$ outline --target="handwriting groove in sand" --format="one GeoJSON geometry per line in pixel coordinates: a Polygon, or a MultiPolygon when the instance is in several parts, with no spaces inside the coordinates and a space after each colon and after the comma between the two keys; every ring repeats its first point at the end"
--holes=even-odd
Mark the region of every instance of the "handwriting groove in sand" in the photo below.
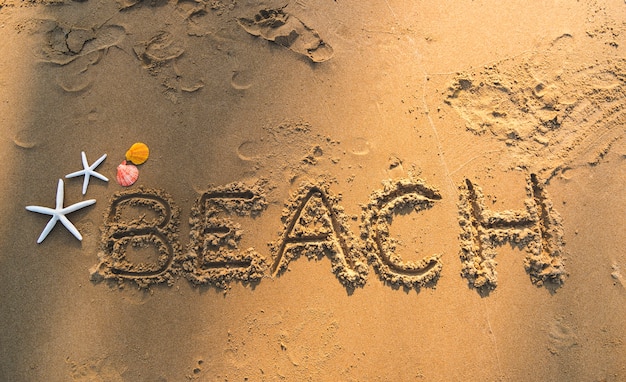
{"type": "Polygon", "coordinates": [[[226,217],[231,214],[254,217],[261,213],[267,205],[262,187],[262,182],[258,182],[250,188],[242,183],[234,183],[220,187],[212,187],[198,198],[192,210],[190,221],[191,228],[190,237],[190,250],[182,266],[185,276],[195,284],[212,284],[225,289],[228,282],[235,280],[246,282],[259,280],[263,275],[267,267],[265,259],[251,247],[243,252],[238,248],[243,232],[240,226],[226,217]]]}
{"type": "Polygon", "coordinates": [[[496,247],[507,242],[526,248],[529,253],[525,260],[525,268],[534,284],[541,285],[547,281],[558,285],[562,284],[566,275],[562,258],[563,234],[560,216],[553,208],[542,185],[534,173],[527,179],[525,211],[514,211],[508,210],[496,212],[486,209],[482,190],[468,178],[461,186],[460,204],[461,248],[460,256],[463,263],[463,275],[473,287],[486,290],[497,287],[496,256],[496,247]]]}
{"type": "Polygon", "coordinates": [[[367,242],[367,248],[370,261],[383,279],[391,283],[418,288],[435,280],[440,274],[442,268],[441,255],[434,255],[425,257],[419,261],[403,261],[401,257],[396,251],[396,244],[391,237],[389,229],[394,217],[402,210],[413,210],[417,212],[430,208],[441,196],[437,190],[428,186],[422,180],[401,179],[394,182],[388,182],[384,184],[384,191],[375,191],[370,198],[370,202],[363,208],[363,235],[367,242]]]}
{"type": "MultiPolygon", "coordinates": [[[[360,240],[353,236],[339,198],[332,193],[325,181],[302,183],[285,204],[282,214],[282,229],[277,240],[269,243],[272,260],[268,261],[253,248],[241,249],[240,245],[244,232],[240,224],[231,219],[236,216],[253,219],[263,213],[268,205],[264,190],[267,180],[261,180],[250,186],[239,182],[210,188],[199,196],[192,209],[190,219],[190,241],[184,255],[180,249],[178,209],[163,191],[142,189],[115,194],[106,217],[99,263],[92,272],[92,279],[134,280],[141,288],[166,281],[171,284],[175,275],[182,275],[195,284],[211,285],[225,289],[231,281],[255,282],[266,276],[278,276],[287,269],[289,263],[303,255],[311,260],[329,256],[333,271],[341,283],[348,288],[365,285],[368,273],[367,262],[371,263],[381,279],[387,283],[416,289],[436,284],[442,270],[442,254],[428,254],[417,261],[405,261],[398,250],[398,240],[391,235],[390,229],[395,216],[429,209],[443,198],[437,189],[415,177],[383,182],[383,189],[373,192],[368,203],[362,207],[360,240]],[[158,255],[140,257],[134,253],[151,247],[158,255]]],[[[459,214],[462,274],[477,289],[488,291],[497,287],[496,248],[507,242],[527,250],[524,267],[535,285],[561,285],[566,277],[562,256],[564,242],[562,224],[541,182],[535,174],[529,174],[525,189],[524,210],[493,211],[486,208],[481,188],[468,179],[460,186],[459,214]]]]}
{"type": "Polygon", "coordinates": [[[347,226],[347,218],[338,204],[338,198],[333,195],[325,184],[318,184],[304,183],[292,197],[283,211],[282,219],[284,223],[284,229],[278,242],[270,244],[275,258],[271,268],[273,275],[285,270],[289,262],[303,254],[310,258],[321,257],[326,254],[330,257],[333,271],[344,285],[349,286],[363,285],[367,277],[367,266],[363,260],[357,245],[347,226]]]}
{"type": "Polygon", "coordinates": [[[122,282],[127,279],[133,280],[141,287],[146,287],[154,283],[166,282],[170,285],[174,280],[174,263],[180,260],[180,246],[178,237],[179,217],[179,210],[175,206],[169,195],[159,190],[139,188],[139,189],[116,193],[111,200],[110,206],[105,218],[105,222],[102,238],[102,248],[98,255],[100,263],[91,269],[91,278],[95,281],[106,279],[115,280],[122,282]],[[139,261],[130,258],[130,252],[138,252],[139,261]]]}

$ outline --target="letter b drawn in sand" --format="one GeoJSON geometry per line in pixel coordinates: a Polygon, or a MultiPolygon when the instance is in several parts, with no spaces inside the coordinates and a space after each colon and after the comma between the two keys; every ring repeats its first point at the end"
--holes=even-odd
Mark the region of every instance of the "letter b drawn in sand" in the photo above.
{"type": "Polygon", "coordinates": [[[305,183],[292,195],[283,212],[281,219],[284,225],[283,230],[278,241],[270,243],[270,247],[274,256],[271,272],[273,276],[285,271],[290,261],[298,258],[303,254],[310,259],[320,259],[325,255],[330,258],[333,272],[344,286],[351,288],[364,285],[366,281],[368,270],[360,249],[355,239],[348,228],[347,217],[338,203],[338,198],[332,194],[324,183],[317,184],[305,183]]]}
{"type": "Polygon", "coordinates": [[[245,282],[257,281],[262,278],[267,268],[265,259],[251,247],[241,252],[239,246],[243,232],[240,225],[223,215],[231,215],[255,217],[259,215],[267,206],[261,182],[249,187],[242,183],[234,183],[220,187],[212,187],[200,196],[192,209],[190,220],[191,229],[190,236],[190,249],[182,266],[185,277],[195,284],[211,284],[221,288],[227,288],[228,283],[234,280],[245,282]]]}
{"type": "Polygon", "coordinates": [[[161,190],[140,188],[133,190],[125,191],[114,194],[106,215],[102,238],[102,248],[98,255],[100,263],[91,269],[91,280],[96,282],[107,279],[120,281],[133,280],[141,287],[146,287],[152,284],[166,282],[171,285],[174,281],[175,263],[180,261],[180,245],[178,237],[179,217],[179,209],[175,207],[171,198],[161,190]]]}
{"type": "Polygon", "coordinates": [[[542,184],[534,173],[527,179],[525,211],[513,211],[509,210],[494,212],[486,208],[481,188],[474,184],[467,178],[460,188],[460,206],[461,246],[460,258],[463,264],[463,276],[468,279],[471,286],[487,292],[497,286],[496,257],[496,247],[507,242],[526,248],[528,252],[525,261],[525,268],[534,284],[540,286],[547,282],[557,286],[562,284],[566,276],[562,255],[564,242],[561,218],[554,209],[542,184]]]}
{"type": "Polygon", "coordinates": [[[370,202],[363,207],[362,224],[362,235],[366,242],[369,260],[373,264],[381,279],[391,284],[402,285],[407,288],[420,288],[436,281],[440,274],[442,269],[441,255],[437,254],[427,256],[418,261],[403,261],[401,257],[396,251],[396,241],[390,236],[390,227],[395,215],[412,211],[419,212],[432,207],[437,200],[442,200],[439,191],[427,185],[420,179],[400,179],[396,181],[385,183],[383,191],[375,191],[370,198],[370,202]]]}

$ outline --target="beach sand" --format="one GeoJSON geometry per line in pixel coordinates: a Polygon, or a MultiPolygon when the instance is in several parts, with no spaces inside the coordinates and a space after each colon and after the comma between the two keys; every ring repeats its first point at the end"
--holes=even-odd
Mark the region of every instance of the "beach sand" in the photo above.
{"type": "Polygon", "coordinates": [[[622,0],[563,2],[522,1],[388,2],[187,0],[0,0],[0,213],[0,381],[625,381],[626,365],[626,3],[622,0]],[[26,206],[54,207],[59,178],[64,180],[64,207],[93,198],[97,203],[66,215],[84,238],[80,242],[59,222],[40,245],[36,241],[51,217],[25,210],[26,206]],[[135,184],[125,188],[116,183],[117,168],[134,142],[145,142],[151,150],[135,184]],[[90,164],[106,153],[108,157],[95,169],[110,181],[92,177],[83,196],[83,177],[64,178],[81,168],[81,150],[90,164]]]}

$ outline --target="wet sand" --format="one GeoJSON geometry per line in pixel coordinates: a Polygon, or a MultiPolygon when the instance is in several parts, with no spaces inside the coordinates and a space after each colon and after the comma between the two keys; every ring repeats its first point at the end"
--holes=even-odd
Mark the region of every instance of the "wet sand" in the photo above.
{"type": "Polygon", "coordinates": [[[333,381],[621,381],[626,379],[626,246],[626,179],[626,2],[588,0],[572,3],[460,1],[454,3],[389,1],[367,4],[326,1],[271,2],[130,0],[34,1],[0,0],[0,163],[1,186],[0,264],[0,381],[265,381],[288,380],[333,381]],[[81,242],[59,222],[39,245],[36,241],[51,217],[25,210],[32,205],[54,208],[58,182],[63,178],[64,206],[95,198],[96,203],[66,215],[83,237],[81,242]],[[145,142],[151,150],[135,184],[124,188],[115,181],[117,168],[134,142],[145,142]],[[90,164],[106,153],[108,157],[95,169],[110,181],[92,177],[83,196],[83,177],[64,178],[81,169],[81,150],[90,164]]]}

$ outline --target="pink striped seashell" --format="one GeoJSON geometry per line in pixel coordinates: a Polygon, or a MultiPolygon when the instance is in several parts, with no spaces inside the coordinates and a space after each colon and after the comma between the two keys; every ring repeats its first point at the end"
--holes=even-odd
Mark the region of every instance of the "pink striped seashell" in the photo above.
{"type": "Polygon", "coordinates": [[[117,182],[122,186],[126,187],[130,186],[135,183],[139,175],[138,170],[136,166],[131,164],[127,164],[125,159],[117,168],[117,182]]]}

